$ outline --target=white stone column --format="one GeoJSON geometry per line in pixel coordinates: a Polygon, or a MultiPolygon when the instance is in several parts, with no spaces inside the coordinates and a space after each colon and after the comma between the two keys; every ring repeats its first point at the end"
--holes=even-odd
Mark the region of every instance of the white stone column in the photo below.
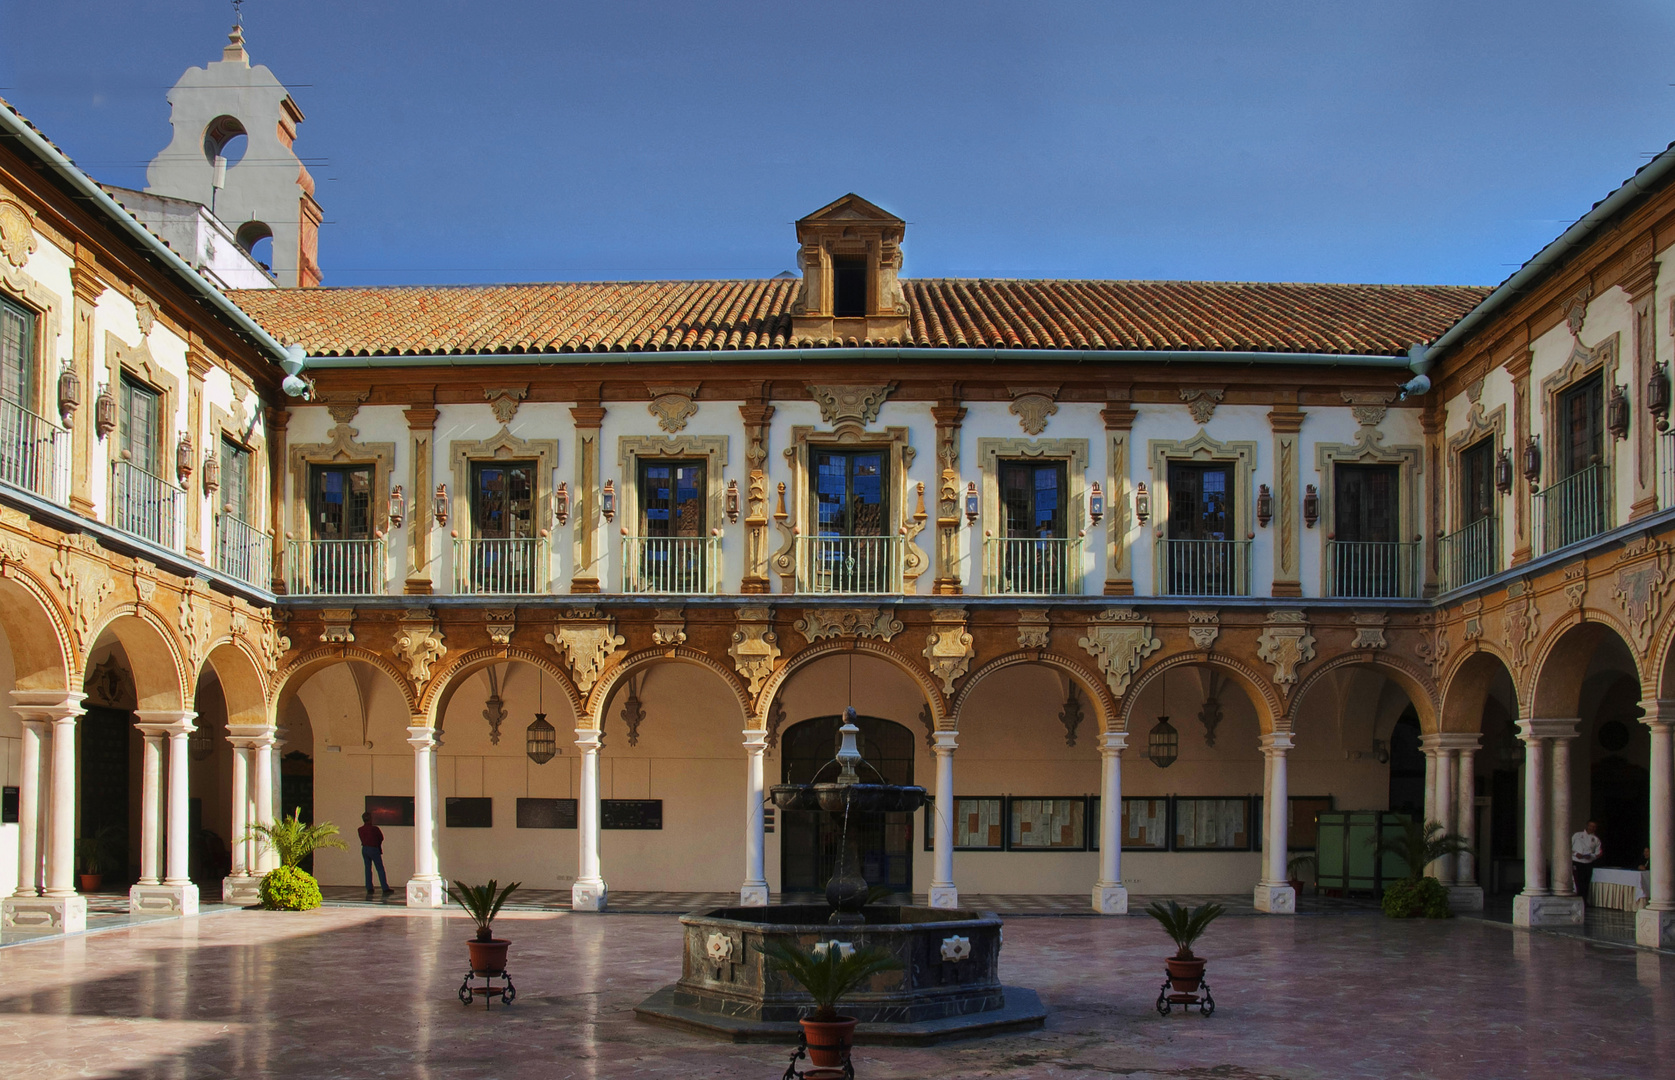
{"type": "Polygon", "coordinates": [[[1432,737],[1422,737],[1421,744],[1425,763],[1422,819],[1421,825],[1436,819],[1437,766],[1435,749],[1431,741],[1432,737]]]}
{"type": "Polygon", "coordinates": [[[195,729],[193,711],[177,710],[136,710],[134,715],[143,738],[142,777],[141,881],[130,889],[130,912],[137,914],[195,914],[199,909],[199,889],[189,878],[189,736],[195,729]],[[167,743],[167,783],[164,789],[162,759],[165,739],[167,743]],[[159,882],[159,849],[163,855],[159,882]]]}
{"type": "Polygon", "coordinates": [[[935,818],[933,825],[933,867],[928,902],[933,908],[952,909],[958,907],[958,892],[953,875],[955,792],[953,767],[958,733],[952,730],[939,730],[934,733],[933,750],[936,760],[936,784],[933,807],[935,818]]]}
{"type": "Polygon", "coordinates": [[[41,818],[42,745],[49,721],[36,717],[21,719],[19,778],[19,812],[18,883],[14,895],[19,897],[37,898],[43,885],[42,876],[40,834],[41,818]]]}
{"type": "Polygon", "coordinates": [[[248,831],[249,816],[248,797],[249,783],[247,750],[243,747],[234,743],[232,747],[230,784],[230,875],[237,877],[246,876],[248,871],[247,844],[245,839],[248,831]]]}
{"type": "Polygon", "coordinates": [[[598,774],[601,732],[591,729],[575,729],[580,757],[580,771],[578,791],[578,841],[579,847],[578,876],[572,887],[572,911],[599,911],[605,908],[609,891],[601,874],[600,815],[598,774]]]}
{"type": "Polygon", "coordinates": [[[139,886],[161,885],[163,840],[162,821],[162,766],[164,741],[168,737],[166,724],[136,724],[142,736],[140,869],[139,886]]]}
{"type": "Polygon", "coordinates": [[[1552,766],[1552,821],[1550,835],[1551,852],[1550,867],[1550,892],[1555,896],[1576,896],[1576,891],[1571,865],[1570,835],[1572,831],[1571,784],[1571,745],[1575,735],[1573,731],[1569,736],[1554,737],[1551,748],[1552,766]]]}
{"type": "MultiPolygon", "coordinates": [[[[1551,785],[1547,767],[1550,745],[1555,739],[1569,739],[1575,736],[1577,722],[1572,719],[1532,719],[1519,721],[1520,736],[1526,744],[1524,828],[1525,888],[1514,900],[1514,924],[1522,926],[1581,925],[1583,915],[1581,899],[1573,895],[1556,895],[1551,888],[1546,863],[1553,851],[1551,785]]],[[[1567,843],[1564,864],[1553,869],[1567,874],[1569,869],[1567,843]]]]}
{"type": "Polygon", "coordinates": [[[1295,745],[1290,731],[1278,731],[1261,737],[1261,748],[1268,762],[1269,776],[1264,807],[1266,822],[1264,841],[1264,875],[1254,892],[1255,908],[1271,914],[1291,914],[1295,912],[1296,896],[1288,881],[1288,789],[1287,752],[1295,745]]]}
{"type": "Polygon", "coordinates": [[[272,734],[272,745],[267,764],[271,771],[269,798],[271,805],[268,820],[273,823],[286,816],[283,807],[282,772],[283,747],[285,743],[286,729],[275,727],[272,734]]]}
{"type": "Polygon", "coordinates": [[[437,868],[435,838],[436,772],[434,767],[435,731],[416,717],[414,725],[407,728],[408,740],[415,752],[414,795],[414,874],[405,887],[407,906],[435,908],[443,906],[446,899],[445,887],[437,868]]]}
{"type": "Polygon", "coordinates": [[[1100,737],[1101,773],[1101,792],[1099,834],[1099,876],[1092,893],[1093,910],[1102,915],[1122,915],[1128,912],[1128,895],[1121,878],[1122,833],[1121,828],[1122,793],[1121,780],[1121,754],[1126,745],[1126,732],[1105,732],[1100,737]]]}
{"type": "MultiPolygon", "coordinates": [[[[76,721],[82,714],[82,692],[13,690],[13,712],[35,733],[35,814],[36,854],[31,857],[31,866],[45,865],[28,876],[41,884],[42,895],[15,894],[0,901],[0,928],[76,932],[86,929],[86,901],[74,888],[74,847],[76,820],[76,721]],[[43,742],[49,742],[48,754],[42,754],[43,742]]],[[[22,823],[22,792],[20,783],[20,832],[22,823]]],[[[26,881],[20,874],[20,894],[26,881]]]]}
{"type": "Polygon", "coordinates": [[[1675,948],[1675,700],[1643,701],[1646,723],[1650,730],[1649,837],[1650,854],[1648,903],[1636,915],[1636,938],[1639,945],[1656,948],[1675,948]]]}
{"type": "Polygon", "coordinates": [[[268,727],[254,725],[228,725],[228,740],[232,746],[231,800],[232,819],[231,868],[223,883],[223,902],[254,905],[259,899],[258,847],[251,834],[251,828],[256,822],[254,790],[258,785],[254,776],[255,740],[269,735],[268,727]]]}
{"type": "MultiPolygon", "coordinates": [[[[272,762],[275,756],[272,730],[267,730],[253,740],[254,754],[253,771],[256,791],[253,802],[256,825],[272,826],[276,821],[273,793],[273,774],[272,762]]],[[[270,844],[256,843],[254,873],[259,877],[278,866],[278,856],[270,844]]]]}
{"type": "Polygon", "coordinates": [[[1484,905],[1484,893],[1476,878],[1475,852],[1476,834],[1476,800],[1474,756],[1481,737],[1476,734],[1447,733],[1438,737],[1452,759],[1453,785],[1453,813],[1451,819],[1443,819],[1444,828],[1461,837],[1467,844],[1468,850],[1456,856],[1453,881],[1449,888],[1450,909],[1456,911],[1481,911],[1484,905]]]}
{"type": "Polygon", "coordinates": [[[743,732],[747,763],[745,802],[745,878],[740,891],[741,906],[766,906],[769,901],[769,888],[765,877],[764,762],[767,734],[764,730],[750,729],[743,732]]]}
{"type": "MultiPolygon", "coordinates": [[[[1454,816],[1453,781],[1455,771],[1452,752],[1445,747],[1438,747],[1431,756],[1435,764],[1436,782],[1432,821],[1441,824],[1445,833],[1450,829],[1454,816]]],[[[1444,887],[1453,886],[1455,879],[1454,859],[1448,855],[1433,862],[1432,869],[1434,875],[1444,887]]]]}

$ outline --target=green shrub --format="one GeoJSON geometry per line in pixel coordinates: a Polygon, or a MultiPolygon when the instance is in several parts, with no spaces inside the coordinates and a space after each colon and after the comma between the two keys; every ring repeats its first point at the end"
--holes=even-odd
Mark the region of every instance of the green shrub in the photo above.
{"type": "Polygon", "coordinates": [[[1411,918],[1420,917],[1436,919],[1453,917],[1448,905],[1448,892],[1436,878],[1403,879],[1387,886],[1383,895],[1382,906],[1385,915],[1394,918],[1411,918]]]}
{"type": "Polygon", "coordinates": [[[318,883],[311,875],[293,866],[281,866],[270,871],[262,878],[259,888],[259,894],[262,907],[269,910],[283,910],[298,911],[312,909],[321,906],[322,896],[318,883]]]}

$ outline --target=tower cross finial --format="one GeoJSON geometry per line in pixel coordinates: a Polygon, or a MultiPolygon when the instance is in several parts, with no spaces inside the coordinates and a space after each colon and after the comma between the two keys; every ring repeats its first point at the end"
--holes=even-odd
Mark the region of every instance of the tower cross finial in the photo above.
{"type": "Polygon", "coordinates": [[[242,26],[242,4],[245,0],[232,0],[232,4],[235,16],[235,26],[242,26]]]}

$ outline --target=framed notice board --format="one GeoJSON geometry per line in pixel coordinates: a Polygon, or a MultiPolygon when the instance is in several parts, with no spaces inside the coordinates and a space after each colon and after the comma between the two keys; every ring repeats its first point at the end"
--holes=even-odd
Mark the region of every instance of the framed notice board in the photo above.
{"type": "Polygon", "coordinates": [[[577,829],[577,800],[565,798],[517,798],[516,803],[516,827],[522,829],[577,829]]]}
{"type": "Polygon", "coordinates": [[[415,822],[414,800],[413,796],[375,796],[369,795],[365,797],[364,809],[369,816],[369,823],[380,826],[413,826],[415,822]]]}
{"type": "Polygon", "coordinates": [[[606,799],[601,801],[601,829],[636,830],[662,830],[662,800],[628,800],[606,799]]]}
{"type": "Polygon", "coordinates": [[[484,797],[447,797],[445,801],[444,825],[450,828],[491,828],[493,823],[492,798],[484,797]]]}

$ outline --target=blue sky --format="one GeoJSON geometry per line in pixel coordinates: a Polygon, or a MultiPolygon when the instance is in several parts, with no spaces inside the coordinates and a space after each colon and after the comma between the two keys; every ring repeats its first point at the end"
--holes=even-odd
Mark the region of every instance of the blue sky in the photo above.
{"type": "MultiPolygon", "coordinates": [[[[1675,5],[1638,0],[1368,3],[1217,3],[760,2],[247,0],[244,19],[253,61],[270,66],[308,115],[296,148],[310,163],[326,215],[319,253],[328,284],[767,276],[794,266],[793,219],[853,190],[906,218],[908,275],[1496,283],[1675,137],[1675,5]]],[[[187,67],[218,58],[231,17],[226,0],[0,0],[0,91],[99,180],[143,187],[145,163],[168,142],[166,90],[187,67]]]]}

